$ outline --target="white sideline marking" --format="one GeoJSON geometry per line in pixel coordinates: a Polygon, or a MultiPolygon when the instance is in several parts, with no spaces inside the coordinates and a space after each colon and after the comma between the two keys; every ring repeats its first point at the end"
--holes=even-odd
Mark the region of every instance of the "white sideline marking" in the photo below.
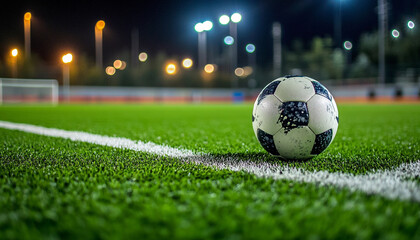
{"type": "Polygon", "coordinates": [[[15,130],[47,136],[56,137],[77,141],[112,147],[121,148],[164,156],[180,158],[193,156],[197,155],[193,151],[175,148],[163,145],[160,145],[150,142],[135,141],[125,138],[104,136],[100,135],[77,131],[70,131],[52,128],[47,128],[39,126],[27,124],[15,123],[3,121],[0,121],[0,127],[8,129],[15,130]]]}
{"type": "Polygon", "coordinates": [[[234,171],[242,171],[254,174],[259,177],[273,178],[279,180],[289,180],[307,183],[313,183],[323,186],[334,186],[348,189],[352,191],[360,191],[365,193],[379,195],[391,199],[412,200],[420,203],[420,186],[414,181],[409,180],[408,178],[420,178],[420,161],[403,164],[398,167],[391,170],[380,170],[361,175],[356,175],[348,173],[332,173],[325,171],[318,171],[312,172],[301,169],[291,167],[283,166],[265,161],[245,160],[232,157],[217,157],[206,154],[195,153],[189,150],[174,148],[149,142],[135,141],[125,138],[104,136],[77,131],[70,131],[58,129],[42,127],[28,124],[24,124],[0,121],[0,128],[15,130],[47,136],[63,138],[71,140],[118,148],[122,148],[164,156],[179,158],[183,161],[213,167],[217,169],[226,169],[234,171]]]}

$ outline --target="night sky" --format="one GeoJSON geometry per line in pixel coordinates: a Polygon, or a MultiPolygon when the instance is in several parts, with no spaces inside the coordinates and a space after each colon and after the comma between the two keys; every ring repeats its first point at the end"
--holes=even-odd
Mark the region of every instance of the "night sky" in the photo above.
{"type": "MultiPolygon", "coordinates": [[[[77,55],[83,54],[94,60],[95,53],[94,42],[94,27],[97,20],[102,19],[107,23],[104,32],[104,60],[105,64],[119,57],[118,53],[130,50],[131,30],[137,28],[140,34],[140,50],[148,52],[151,57],[161,51],[171,56],[178,57],[190,56],[197,59],[197,34],[194,30],[195,23],[206,20],[213,21],[214,27],[207,37],[215,49],[222,47],[223,36],[228,35],[228,27],[219,25],[218,17],[223,14],[230,14],[238,10],[242,15],[242,20],[238,25],[239,57],[245,56],[244,48],[245,44],[251,42],[257,46],[257,64],[271,64],[272,54],[271,24],[275,21],[282,23],[283,45],[286,49],[294,38],[308,42],[315,36],[334,36],[334,13],[336,9],[335,0],[214,0],[210,1],[188,0],[166,1],[157,0],[149,1],[116,1],[112,3],[97,1],[13,1],[0,9],[0,64],[13,46],[23,48],[23,16],[26,11],[32,12],[32,53],[51,64],[59,59],[62,52],[71,51],[77,55]]],[[[342,0],[342,39],[357,42],[361,33],[377,30],[376,0],[342,0]]],[[[419,12],[420,4],[418,0],[390,0],[389,28],[394,27],[400,22],[419,12]]]]}

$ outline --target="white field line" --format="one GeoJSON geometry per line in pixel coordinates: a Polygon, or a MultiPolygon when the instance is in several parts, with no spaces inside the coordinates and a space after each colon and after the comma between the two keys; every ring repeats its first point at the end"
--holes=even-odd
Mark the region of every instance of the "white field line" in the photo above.
{"type": "Polygon", "coordinates": [[[271,178],[279,180],[289,180],[298,182],[311,183],[323,186],[334,186],[340,188],[344,188],[354,191],[360,191],[369,194],[379,195],[389,199],[393,199],[410,200],[420,202],[420,185],[413,181],[408,178],[420,178],[420,161],[400,165],[400,166],[391,170],[380,170],[361,175],[356,175],[349,173],[332,173],[325,171],[318,171],[312,172],[297,168],[284,166],[260,160],[246,160],[231,156],[223,157],[217,157],[206,154],[195,153],[189,150],[174,148],[149,142],[135,141],[125,138],[104,136],[77,131],[70,131],[58,129],[42,127],[28,124],[24,124],[0,121],[0,127],[5,129],[16,130],[41,135],[68,139],[73,141],[77,141],[112,147],[127,149],[164,156],[178,158],[186,162],[208,166],[218,169],[225,169],[235,171],[242,171],[253,174],[259,177],[271,178]]]}

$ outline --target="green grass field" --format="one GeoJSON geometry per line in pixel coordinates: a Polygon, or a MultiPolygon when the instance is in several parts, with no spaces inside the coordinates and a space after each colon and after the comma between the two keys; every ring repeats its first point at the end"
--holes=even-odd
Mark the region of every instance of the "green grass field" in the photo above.
{"type": "MultiPolygon", "coordinates": [[[[337,187],[259,177],[242,171],[221,170],[183,162],[179,159],[51,137],[0,128],[0,239],[43,239],[47,238],[84,239],[98,238],[123,239],[132,238],[165,239],[290,239],[294,238],[317,239],[420,239],[420,203],[412,200],[397,200],[337,187]]],[[[217,157],[234,157],[238,159],[265,161],[313,172],[323,170],[334,173],[351,173],[357,175],[394,168],[403,163],[420,161],[420,105],[339,105],[340,125],[334,142],[324,153],[309,161],[284,162],[270,156],[259,144],[252,131],[251,120],[252,105],[64,105],[59,107],[41,106],[0,106],[0,120],[89,133],[146,141],[187,149],[217,157]]],[[[420,181],[417,177],[411,180],[420,186],[420,181]]]]}

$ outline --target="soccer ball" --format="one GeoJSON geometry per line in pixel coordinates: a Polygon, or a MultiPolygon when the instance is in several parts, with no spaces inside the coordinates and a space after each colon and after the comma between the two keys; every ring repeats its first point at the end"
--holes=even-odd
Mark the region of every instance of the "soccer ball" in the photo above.
{"type": "Polygon", "coordinates": [[[287,76],[277,79],[268,84],[260,93],[255,102],[252,115],[252,121],[253,129],[258,140],[264,149],[273,155],[288,160],[294,159],[299,160],[309,159],[323,152],[332,142],[336,134],[339,122],[338,111],[336,104],[332,95],[322,84],[315,80],[304,76],[287,76]]]}

